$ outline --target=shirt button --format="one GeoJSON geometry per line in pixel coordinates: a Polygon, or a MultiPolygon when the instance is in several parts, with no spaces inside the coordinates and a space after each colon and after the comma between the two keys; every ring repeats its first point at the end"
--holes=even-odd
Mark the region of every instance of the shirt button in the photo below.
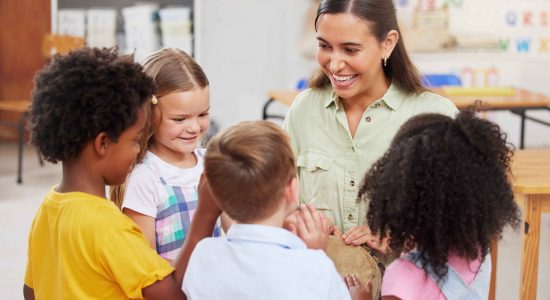
{"type": "Polygon", "coordinates": [[[351,220],[353,219],[353,215],[351,214],[348,215],[348,220],[352,221],[351,220]]]}
{"type": "Polygon", "coordinates": [[[354,180],[351,180],[350,183],[351,186],[353,187],[355,184],[354,180]]]}
{"type": "Polygon", "coordinates": [[[371,117],[366,117],[365,120],[366,122],[370,122],[371,121],[371,117]]]}

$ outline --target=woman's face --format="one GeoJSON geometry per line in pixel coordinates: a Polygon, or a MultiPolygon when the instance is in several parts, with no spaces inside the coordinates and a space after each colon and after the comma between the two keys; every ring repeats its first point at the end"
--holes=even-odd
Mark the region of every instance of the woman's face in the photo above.
{"type": "Polygon", "coordinates": [[[391,53],[372,34],[368,23],[348,13],[322,14],[317,21],[317,39],[319,44],[317,52],[317,61],[330,80],[335,93],[342,99],[352,101],[363,99],[369,100],[371,96],[380,96],[379,92],[384,93],[387,88],[385,77],[382,66],[382,59],[391,53]]]}

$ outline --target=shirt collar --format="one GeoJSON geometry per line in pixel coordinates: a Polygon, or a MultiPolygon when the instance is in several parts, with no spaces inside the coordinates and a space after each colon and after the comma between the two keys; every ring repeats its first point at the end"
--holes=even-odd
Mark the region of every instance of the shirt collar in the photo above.
{"type": "Polygon", "coordinates": [[[273,226],[253,224],[233,224],[227,232],[227,237],[229,241],[248,241],[253,242],[275,244],[284,248],[293,249],[306,249],[307,247],[303,241],[295,235],[285,229],[273,226]]]}
{"type": "MultiPolygon", "coordinates": [[[[392,83],[382,98],[374,102],[383,102],[391,109],[395,111],[399,108],[406,96],[397,86],[392,83]]],[[[340,108],[341,104],[339,98],[333,90],[330,97],[325,98],[324,103],[324,107],[327,108],[332,104],[336,105],[337,108],[340,108]]]]}

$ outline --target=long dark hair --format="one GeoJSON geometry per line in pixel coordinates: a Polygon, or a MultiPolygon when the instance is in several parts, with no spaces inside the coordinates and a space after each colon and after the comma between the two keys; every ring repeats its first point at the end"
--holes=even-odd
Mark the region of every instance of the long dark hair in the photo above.
{"type": "MultiPolygon", "coordinates": [[[[317,31],[317,22],[321,15],[326,14],[331,14],[348,13],[361,19],[367,21],[374,36],[379,42],[383,42],[390,30],[396,30],[399,34],[400,39],[387,62],[387,66],[383,67],[385,76],[401,89],[408,93],[420,93],[426,90],[422,85],[418,71],[410,59],[406,51],[401,33],[397,21],[396,10],[392,0],[325,0],[320,3],[317,13],[314,25],[317,31]]],[[[330,86],[330,80],[320,67],[309,80],[309,87],[314,88],[325,88],[330,86]]]]}

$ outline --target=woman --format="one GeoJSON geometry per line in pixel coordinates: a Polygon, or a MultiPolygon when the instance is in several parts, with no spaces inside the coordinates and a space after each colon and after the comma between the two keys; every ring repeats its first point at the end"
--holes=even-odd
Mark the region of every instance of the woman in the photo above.
{"type": "Polygon", "coordinates": [[[318,41],[317,58],[320,68],[309,81],[309,89],[298,95],[287,115],[284,126],[290,136],[296,156],[300,185],[300,201],[308,203],[312,202],[344,233],[342,237],[347,244],[359,245],[367,243],[374,248],[380,248],[365,222],[366,210],[369,203],[356,201],[361,179],[375,161],[384,153],[400,126],[411,117],[421,113],[439,113],[454,117],[457,112],[456,106],[449,100],[426,90],[421,84],[418,72],[407,55],[397,22],[393,1],[383,0],[325,0],[320,3],[314,24],[318,41]]]}

